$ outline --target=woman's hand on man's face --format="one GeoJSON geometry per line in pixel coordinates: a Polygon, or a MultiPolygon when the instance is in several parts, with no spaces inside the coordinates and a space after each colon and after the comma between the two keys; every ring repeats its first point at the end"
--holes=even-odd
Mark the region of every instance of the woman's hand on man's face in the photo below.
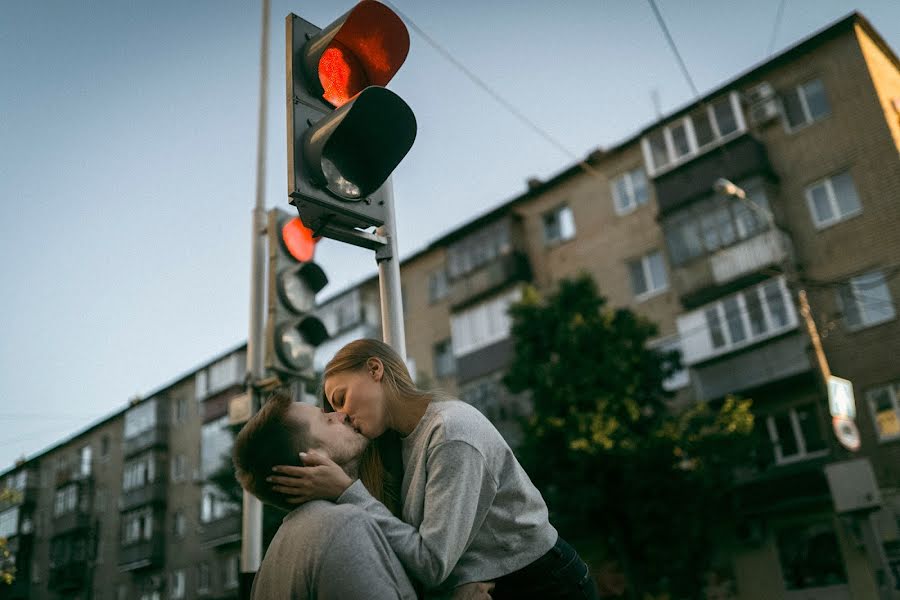
{"type": "Polygon", "coordinates": [[[342,468],[327,457],[314,451],[300,454],[304,467],[280,465],[273,468],[274,474],[266,479],[272,484],[273,491],[284,494],[288,503],[293,504],[300,504],[314,499],[335,500],[352,484],[352,479],[344,472],[342,468]]]}

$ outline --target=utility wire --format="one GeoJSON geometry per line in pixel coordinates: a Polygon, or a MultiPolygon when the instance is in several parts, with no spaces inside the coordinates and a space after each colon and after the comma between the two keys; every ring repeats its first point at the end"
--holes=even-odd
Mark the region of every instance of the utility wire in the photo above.
{"type": "Polygon", "coordinates": [[[777,10],[772,32],[766,54],[766,58],[770,57],[773,51],[780,26],[785,5],[785,0],[780,0],[777,10]]]}
{"type": "Polygon", "coordinates": [[[699,92],[690,74],[673,38],[670,33],[668,28],[656,4],[655,0],[648,0],[649,3],[675,57],[683,74],[689,85],[695,97],[700,97],[699,92]]]}
{"type": "Polygon", "coordinates": [[[391,8],[429,45],[477,86],[490,96],[499,104],[526,126],[573,161],[588,174],[600,177],[600,173],[584,160],[580,158],[559,140],[554,136],[531,120],[526,115],[467,67],[420,27],[407,15],[400,10],[394,3],[387,0],[381,1],[391,8]]]}

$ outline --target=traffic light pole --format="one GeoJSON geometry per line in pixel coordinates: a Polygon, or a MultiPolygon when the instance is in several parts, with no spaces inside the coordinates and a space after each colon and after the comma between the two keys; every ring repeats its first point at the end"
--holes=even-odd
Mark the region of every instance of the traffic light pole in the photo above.
{"type": "Polygon", "coordinates": [[[392,182],[389,178],[383,188],[385,207],[385,224],[378,229],[378,234],[386,240],[386,244],[376,250],[376,259],[379,271],[379,284],[381,303],[381,312],[384,341],[396,351],[406,361],[405,331],[403,315],[403,304],[396,230],[396,215],[394,207],[392,182]]]}
{"type": "MultiPolygon", "coordinates": [[[[256,197],[252,215],[251,250],[250,314],[247,350],[247,370],[249,377],[250,417],[257,411],[259,404],[258,393],[254,384],[263,377],[263,341],[265,280],[264,268],[266,256],[265,172],[266,150],[268,47],[270,0],[262,0],[262,21],[260,73],[256,197]]],[[[240,599],[249,599],[254,574],[258,570],[262,557],[262,505],[260,501],[244,489],[242,501],[242,525],[240,599]]]]}

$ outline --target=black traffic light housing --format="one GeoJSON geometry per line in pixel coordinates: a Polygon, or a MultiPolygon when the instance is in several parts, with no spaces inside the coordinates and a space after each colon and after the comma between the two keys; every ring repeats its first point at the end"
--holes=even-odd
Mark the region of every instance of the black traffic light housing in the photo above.
{"type": "Polygon", "coordinates": [[[315,243],[311,231],[304,227],[300,220],[278,209],[271,209],[268,214],[267,232],[269,257],[268,264],[268,301],[266,330],[265,367],[283,379],[313,377],[313,355],[315,347],[329,338],[325,325],[311,313],[315,307],[315,295],[329,282],[322,268],[313,261],[315,243]]]}
{"type": "Polygon", "coordinates": [[[383,184],[410,149],[416,136],[416,121],[411,109],[399,96],[384,88],[405,60],[409,47],[409,35],[400,18],[384,5],[373,0],[363,0],[324,30],[291,13],[286,18],[287,80],[288,184],[289,194],[305,225],[317,231],[326,225],[347,228],[366,228],[384,225],[385,215],[383,184]]]}

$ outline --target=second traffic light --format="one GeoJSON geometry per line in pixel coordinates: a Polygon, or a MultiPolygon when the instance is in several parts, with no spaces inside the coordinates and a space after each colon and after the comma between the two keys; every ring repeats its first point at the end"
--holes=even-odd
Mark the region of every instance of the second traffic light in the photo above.
{"type": "Polygon", "coordinates": [[[315,296],[327,283],[327,278],[320,266],[313,262],[316,240],[300,220],[278,209],[271,209],[268,214],[268,309],[267,313],[265,360],[266,368],[276,373],[283,379],[312,376],[313,354],[316,347],[329,337],[322,321],[310,313],[315,307],[315,296]]]}
{"type": "Polygon", "coordinates": [[[384,5],[373,0],[362,0],[353,9],[322,30],[292,13],[286,18],[287,62],[288,188],[291,199],[305,225],[315,230],[330,225],[348,228],[384,225],[385,215],[382,186],[410,149],[416,136],[416,120],[410,108],[399,96],[384,88],[405,61],[409,48],[409,35],[401,19],[384,5]]]}

